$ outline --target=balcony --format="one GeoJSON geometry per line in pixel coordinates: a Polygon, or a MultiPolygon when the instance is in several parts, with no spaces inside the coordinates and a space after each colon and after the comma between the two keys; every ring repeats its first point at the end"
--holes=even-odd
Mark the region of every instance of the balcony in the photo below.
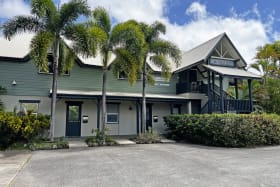
{"type": "Polygon", "coordinates": [[[176,94],[189,93],[207,93],[207,85],[204,84],[200,82],[185,82],[183,83],[177,83],[176,86],[176,94]]]}

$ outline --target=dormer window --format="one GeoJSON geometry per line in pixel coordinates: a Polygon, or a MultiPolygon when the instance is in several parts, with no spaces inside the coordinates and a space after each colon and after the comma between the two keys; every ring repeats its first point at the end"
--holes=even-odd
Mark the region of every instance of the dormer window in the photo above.
{"type": "MultiPolygon", "coordinates": [[[[40,68],[39,69],[39,73],[46,74],[53,74],[53,70],[54,58],[52,54],[48,54],[47,59],[48,64],[47,69],[46,71],[45,71],[40,68]]],[[[65,71],[64,74],[65,75],[69,75],[69,71],[65,71]]]]}
{"type": "MultiPolygon", "coordinates": [[[[122,71],[118,73],[118,79],[121,80],[127,80],[128,78],[128,77],[125,72],[122,71]]],[[[140,72],[137,76],[137,80],[142,80],[142,75],[140,72]]]]}

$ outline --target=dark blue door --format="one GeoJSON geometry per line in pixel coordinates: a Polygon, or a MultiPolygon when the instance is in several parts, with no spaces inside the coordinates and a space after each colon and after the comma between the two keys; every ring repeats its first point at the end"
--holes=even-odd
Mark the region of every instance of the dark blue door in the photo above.
{"type": "Polygon", "coordinates": [[[66,122],[66,136],[81,136],[81,103],[67,103],[67,107],[66,122]]]}

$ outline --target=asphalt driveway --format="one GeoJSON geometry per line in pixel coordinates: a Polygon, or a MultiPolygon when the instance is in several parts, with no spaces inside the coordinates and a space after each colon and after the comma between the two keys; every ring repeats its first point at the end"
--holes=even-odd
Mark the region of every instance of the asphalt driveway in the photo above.
{"type": "Polygon", "coordinates": [[[53,151],[42,151],[34,152],[32,157],[29,162],[18,174],[11,186],[115,186],[195,186],[280,186],[280,146],[246,149],[237,149],[217,148],[191,145],[187,144],[155,144],[151,145],[141,145],[93,148],[53,151]]]}

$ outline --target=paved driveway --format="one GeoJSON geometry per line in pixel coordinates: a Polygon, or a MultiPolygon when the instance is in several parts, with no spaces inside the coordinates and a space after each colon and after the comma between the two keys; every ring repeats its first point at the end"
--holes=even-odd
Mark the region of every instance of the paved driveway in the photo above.
{"type": "Polygon", "coordinates": [[[34,153],[29,163],[19,173],[13,182],[13,186],[115,186],[196,186],[269,186],[280,186],[280,146],[250,149],[232,149],[197,146],[186,144],[155,144],[151,145],[138,145],[128,146],[91,148],[56,151],[40,151],[34,153]]]}

